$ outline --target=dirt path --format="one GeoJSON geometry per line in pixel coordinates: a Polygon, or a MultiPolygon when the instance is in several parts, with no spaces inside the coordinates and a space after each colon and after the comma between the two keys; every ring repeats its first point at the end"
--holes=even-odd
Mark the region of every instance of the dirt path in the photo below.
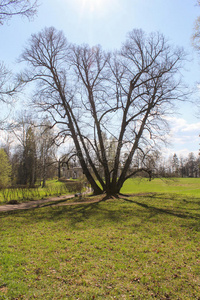
{"type": "MultiPolygon", "coordinates": [[[[18,210],[25,210],[35,208],[43,207],[48,205],[55,206],[77,205],[95,203],[102,201],[102,198],[106,195],[98,197],[95,199],[88,200],[87,198],[87,201],[65,202],[67,200],[75,198],[75,195],[63,195],[63,196],[48,198],[49,199],[44,199],[26,202],[18,204],[14,204],[0,205],[0,212],[6,212],[18,210]]],[[[152,195],[156,194],[154,193],[136,193],[138,194],[122,195],[125,197],[130,197],[128,196],[134,197],[152,195]]],[[[88,195],[89,193],[88,194],[87,192],[82,194],[84,198],[84,195],[88,195]]]]}
{"type": "MultiPolygon", "coordinates": [[[[23,203],[18,204],[14,204],[0,205],[0,212],[5,212],[19,210],[24,210],[33,208],[42,207],[43,205],[48,203],[55,202],[55,204],[52,203],[52,205],[60,205],[58,206],[65,205],[71,205],[87,203],[85,202],[80,202],[60,203],[58,202],[63,201],[74,198],[74,195],[64,195],[64,196],[48,198],[48,199],[37,200],[23,203]],[[59,203],[56,203],[57,202],[59,203]]],[[[88,204],[89,203],[98,202],[93,200],[94,201],[87,201],[88,204]]]]}

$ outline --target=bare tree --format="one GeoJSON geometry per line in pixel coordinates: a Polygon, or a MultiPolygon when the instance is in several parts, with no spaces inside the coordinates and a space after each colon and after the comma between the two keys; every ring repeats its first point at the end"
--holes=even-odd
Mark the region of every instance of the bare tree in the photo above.
{"type": "Polygon", "coordinates": [[[0,0],[0,25],[3,25],[5,21],[6,21],[12,17],[13,16],[18,15],[26,17],[29,19],[33,17],[36,13],[37,12],[38,0],[32,0],[34,1],[26,0],[0,0]]]}
{"type": "Polygon", "coordinates": [[[12,98],[20,89],[22,85],[22,82],[12,78],[13,77],[11,72],[6,68],[3,62],[0,62],[0,100],[1,102],[9,104],[12,98]]]}
{"type": "Polygon", "coordinates": [[[38,168],[39,172],[40,180],[42,180],[42,187],[45,187],[46,183],[47,175],[49,179],[50,177],[50,167],[57,165],[56,152],[55,140],[56,134],[53,127],[51,129],[51,125],[48,119],[45,119],[38,127],[39,131],[37,133],[37,140],[38,160],[38,168]]]}
{"type": "Polygon", "coordinates": [[[6,122],[10,113],[12,106],[17,98],[17,94],[21,91],[24,84],[23,83],[20,79],[14,77],[12,73],[8,70],[3,62],[0,62],[0,104],[3,109],[3,107],[7,108],[4,113],[3,115],[1,111],[0,118],[0,130],[5,130],[6,124],[6,122]]]}
{"type": "MultiPolygon", "coordinates": [[[[60,128],[60,133],[64,138],[70,136],[74,144],[83,172],[90,183],[96,194],[104,192],[111,194],[119,193],[126,179],[135,174],[137,170],[132,171],[131,164],[137,152],[144,153],[144,149],[155,147],[157,142],[165,139],[166,121],[165,117],[167,113],[172,111],[172,103],[184,98],[179,77],[179,73],[184,56],[183,51],[170,46],[162,35],[158,33],[147,35],[142,30],[134,30],[130,32],[126,41],[119,52],[111,53],[105,53],[99,45],[95,47],[70,45],[65,38],[63,33],[52,28],[46,28],[38,34],[33,34],[29,45],[23,52],[20,60],[28,62],[29,68],[23,75],[24,82],[36,81],[40,84],[35,95],[34,102],[40,109],[50,114],[52,119],[60,128]],[[107,148],[108,144],[108,136],[112,144],[112,160],[110,160],[110,152],[107,148]]],[[[145,171],[150,172],[147,167],[145,171]]]]}
{"type": "MultiPolygon", "coordinates": [[[[192,42],[193,46],[199,56],[200,54],[200,16],[198,17],[197,18],[195,24],[194,30],[192,38],[192,42]]],[[[196,102],[197,110],[196,114],[195,114],[198,119],[199,117],[200,109],[200,105],[198,97],[196,102]]],[[[197,1],[197,5],[200,6],[200,1],[198,0],[197,1]]],[[[199,90],[199,85],[197,85],[197,93],[199,90]]]]}
{"type": "MultiPolygon", "coordinates": [[[[26,17],[29,19],[33,17],[36,13],[38,4],[38,0],[28,1],[30,0],[0,0],[0,25],[3,25],[5,21],[6,21],[15,15],[18,15],[26,17]]],[[[23,84],[24,83],[20,80],[16,81],[12,74],[6,67],[3,62],[0,62],[0,103],[3,104],[1,103],[11,104],[13,99],[13,96],[18,92],[19,92],[23,84]]],[[[0,123],[0,129],[3,129],[3,126],[5,122],[6,118],[4,120],[1,116],[0,123]]]]}

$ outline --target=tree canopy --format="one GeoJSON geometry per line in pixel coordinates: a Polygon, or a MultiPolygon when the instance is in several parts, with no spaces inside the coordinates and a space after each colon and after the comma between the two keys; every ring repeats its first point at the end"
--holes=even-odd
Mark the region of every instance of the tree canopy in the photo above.
{"type": "Polygon", "coordinates": [[[180,71],[184,57],[184,53],[182,49],[172,47],[160,33],[145,34],[142,30],[134,30],[128,34],[127,39],[119,51],[106,53],[100,46],[90,47],[86,45],[79,46],[68,43],[62,32],[50,27],[43,30],[37,34],[33,34],[28,45],[21,56],[21,60],[28,62],[28,68],[19,78],[25,82],[38,82],[38,86],[33,99],[34,103],[38,108],[51,116],[52,122],[60,128],[60,135],[64,140],[68,137],[73,141],[83,172],[96,194],[104,192],[111,194],[119,193],[124,181],[141,170],[151,173],[151,169],[144,165],[140,168],[135,168],[132,162],[138,151],[144,159],[147,153],[156,149],[157,141],[165,140],[166,126],[166,114],[172,111],[172,105],[177,101],[185,98],[180,79],[180,71]]]}

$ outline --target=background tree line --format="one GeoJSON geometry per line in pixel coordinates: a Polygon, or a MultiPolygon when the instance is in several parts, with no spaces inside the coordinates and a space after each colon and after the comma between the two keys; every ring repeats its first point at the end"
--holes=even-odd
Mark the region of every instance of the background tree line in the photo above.
{"type": "MultiPolygon", "coordinates": [[[[0,158],[1,162],[0,171],[0,188],[5,188],[9,186],[22,186],[33,187],[37,185],[45,186],[46,180],[66,176],[66,169],[71,171],[79,169],[81,170],[81,166],[74,150],[72,149],[66,154],[58,154],[58,149],[55,145],[55,139],[57,135],[52,130],[48,121],[45,122],[42,133],[40,127],[38,128],[34,122],[28,123],[21,121],[12,131],[8,140],[4,142],[0,151],[0,158]]],[[[190,177],[195,178],[200,177],[200,160],[199,156],[195,156],[193,152],[184,157],[180,156],[178,157],[176,153],[166,158],[158,151],[148,153],[145,157],[138,151],[134,159],[131,164],[130,169],[133,175],[132,177],[138,176],[152,179],[159,177],[164,178],[179,177],[185,178],[190,177]],[[143,171],[147,168],[152,171],[150,175],[143,171]]],[[[115,148],[116,141],[107,139],[107,150],[109,154],[109,164],[113,164],[113,148],[115,148]]],[[[100,174],[103,172],[100,166],[98,170],[100,174]]],[[[125,158],[129,153],[124,153],[125,158]]],[[[123,168],[123,161],[121,163],[123,168]]]]}
{"type": "Polygon", "coordinates": [[[11,125],[8,132],[8,137],[2,146],[2,148],[7,156],[7,160],[9,161],[10,169],[9,175],[10,177],[10,184],[15,185],[22,185],[26,186],[33,187],[37,184],[42,184],[44,187],[47,178],[52,178],[57,176],[57,159],[56,154],[57,148],[55,144],[55,139],[56,135],[50,124],[48,120],[44,120],[43,123],[38,126],[35,121],[31,121],[26,118],[21,117],[23,118],[17,123],[11,125]]]}
{"type": "MultiPolygon", "coordinates": [[[[149,154],[145,159],[138,154],[137,158],[133,162],[133,169],[134,167],[134,163],[137,169],[139,165],[141,167],[139,168],[148,166],[152,171],[152,177],[183,177],[181,178],[187,177],[191,177],[193,178],[200,177],[200,159],[199,155],[196,155],[192,152],[184,156],[182,155],[178,156],[175,152],[174,154],[167,157],[162,156],[162,154],[158,151],[154,152],[156,153],[149,153],[149,154]]],[[[140,176],[145,176],[145,174],[141,172],[140,176]]]]}

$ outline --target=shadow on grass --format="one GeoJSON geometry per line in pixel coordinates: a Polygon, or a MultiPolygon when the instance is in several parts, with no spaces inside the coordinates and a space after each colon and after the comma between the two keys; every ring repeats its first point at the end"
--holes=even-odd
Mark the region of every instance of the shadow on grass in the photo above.
{"type": "Polygon", "coordinates": [[[184,194],[176,194],[157,193],[152,193],[148,195],[150,196],[149,197],[156,200],[156,199],[161,200],[161,199],[165,200],[174,201],[180,201],[186,203],[192,204],[196,204],[200,206],[200,198],[196,197],[193,198],[193,201],[191,196],[184,194]],[[189,196],[189,201],[188,199],[189,196]],[[166,197],[167,196],[169,197],[166,197]]]}
{"type": "MultiPolygon", "coordinates": [[[[134,203],[146,209],[151,212],[155,213],[156,214],[166,214],[174,216],[180,218],[188,218],[193,219],[200,220],[200,215],[198,214],[191,214],[188,212],[182,212],[181,210],[177,210],[182,208],[170,209],[164,208],[160,208],[153,206],[151,206],[147,204],[132,200],[126,199],[123,200],[134,203]]],[[[187,210],[189,210],[188,208],[187,210]]]]}
{"type": "MultiPolygon", "coordinates": [[[[196,230],[200,231],[200,215],[195,208],[187,207],[187,204],[193,204],[192,201],[179,198],[180,203],[178,207],[165,206],[166,203],[177,198],[171,197],[166,198],[152,194],[147,196],[135,196],[121,195],[112,199],[106,197],[102,198],[99,202],[78,204],[66,206],[58,206],[53,203],[46,204],[41,207],[25,210],[6,212],[0,214],[0,218],[9,217],[14,217],[21,221],[22,223],[31,224],[44,221],[53,221],[57,222],[67,220],[72,228],[77,228],[81,222],[85,222],[90,225],[92,224],[98,226],[104,226],[104,222],[112,222],[117,224],[126,220],[139,220],[141,224],[144,223],[150,222],[152,218],[158,222],[159,217],[171,217],[173,222],[177,218],[189,220],[188,227],[191,226],[191,221],[194,220],[193,225],[196,230]],[[163,204],[161,207],[161,200],[163,204]],[[184,208],[184,202],[186,206],[184,208]],[[159,203],[157,198],[159,198],[159,203]]],[[[195,204],[199,204],[200,199],[195,198],[195,204]]],[[[61,200],[55,204],[61,204],[66,200],[61,200]]]]}

